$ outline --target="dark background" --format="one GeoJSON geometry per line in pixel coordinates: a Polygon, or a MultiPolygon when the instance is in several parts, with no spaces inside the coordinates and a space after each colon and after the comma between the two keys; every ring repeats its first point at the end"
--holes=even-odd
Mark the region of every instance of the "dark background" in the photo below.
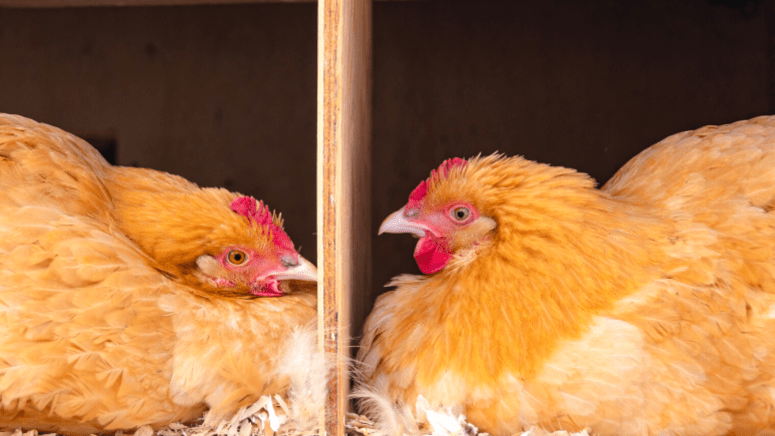
{"type": "MultiPolygon", "coordinates": [[[[411,255],[416,241],[407,235],[375,236],[381,219],[405,204],[410,191],[445,158],[499,152],[586,171],[602,184],[634,154],[672,133],[772,113],[775,108],[775,1],[666,0],[650,1],[466,1],[375,2],[373,9],[373,160],[372,205],[373,251],[373,288],[356,291],[363,299],[374,299],[389,278],[400,273],[419,273],[411,255]]],[[[315,261],[316,56],[317,12],[315,3],[260,4],[241,5],[22,9],[0,8],[0,112],[16,113],[63,128],[102,146],[114,145],[117,164],[143,166],[179,174],[204,186],[221,186],[260,198],[283,213],[288,233],[306,258],[315,261]]]]}

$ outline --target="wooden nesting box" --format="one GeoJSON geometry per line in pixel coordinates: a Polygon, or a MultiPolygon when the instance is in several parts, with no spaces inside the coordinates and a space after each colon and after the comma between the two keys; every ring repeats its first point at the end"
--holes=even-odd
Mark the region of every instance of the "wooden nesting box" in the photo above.
{"type": "Polygon", "coordinates": [[[411,257],[411,239],[396,237],[371,241],[381,219],[404,203],[411,189],[445,158],[499,152],[586,171],[602,183],[631,156],[669,134],[710,124],[720,124],[775,111],[775,6],[772,1],[721,0],[605,2],[458,1],[376,2],[365,0],[280,1],[234,0],[0,0],[0,112],[17,113],[54,125],[115,149],[117,163],[162,169],[209,186],[221,186],[259,196],[284,213],[289,234],[312,261],[311,246],[316,245],[319,270],[319,330],[325,347],[339,357],[328,406],[331,419],[323,424],[328,434],[343,434],[348,385],[344,362],[380,287],[394,274],[417,271],[411,257]]]}

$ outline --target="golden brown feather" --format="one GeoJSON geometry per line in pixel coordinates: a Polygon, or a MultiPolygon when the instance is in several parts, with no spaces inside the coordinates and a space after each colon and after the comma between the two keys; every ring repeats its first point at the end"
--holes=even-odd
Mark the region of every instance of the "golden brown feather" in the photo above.
{"type": "Polygon", "coordinates": [[[480,429],[498,435],[513,434],[534,425],[551,430],[579,430],[587,426],[600,435],[716,435],[772,429],[775,425],[775,362],[770,355],[775,349],[775,239],[775,117],[761,117],[720,127],[712,126],[671,136],[635,157],[598,191],[589,177],[571,170],[498,155],[445,163],[431,179],[412,194],[409,204],[382,223],[385,231],[414,233],[422,237],[415,253],[422,268],[439,271],[427,276],[400,276],[391,283],[396,289],[380,297],[365,326],[359,354],[367,390],[374,399],[368,412],[386,422],[398,423],[393,431],[414,417],[406,416],[421,394],[433,407],[455,407],[480,429]],[[472,213],[454,216],[460,206],[472,213]]]}
{"type": "Polygon", "coordinates": [[[289,382],[276,367],[291,331],[315,318],[316,295],[313,288],[286,280],[264,286],[253,269],[251,278],[234,266],[228,277],[208,277],[199,270],[198,259],[218,259],[230,247],[240,247],[271,267],[272,274],[307,266],[305,280],[314,280],[314,268],[287,246],[278,248],[283,226],[278,217],[260,225],[229,207],[239,195],[221,189],[201,188],[179,177],[151,170],[110,166],[91,146],[64,131],[17,116],[0,114],[0,428],[32,428],[76,435],[130,429],[147,424],[156,428],[172,422],[198,419],[207,408],[212,421],[226,416],[266,394],[284,393],[289,382]],[[260,291],[283,297],[258,298],[260,291]]]}

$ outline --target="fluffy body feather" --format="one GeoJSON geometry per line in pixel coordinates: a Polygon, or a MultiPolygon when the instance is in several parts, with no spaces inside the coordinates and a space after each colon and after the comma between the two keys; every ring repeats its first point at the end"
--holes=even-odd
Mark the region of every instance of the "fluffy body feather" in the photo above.
{"type": "Polygon", "coordinates": [[[633,158],[600,190],[587,175],[514,157],[476,157],[463,164],[446,163],[426,183],[425,191],[383,222],[382,231],[414,233],[421,238],[415,256],[422,267],[441,262],[439,271],[429,276],[399,276],[390,285],[397,288],[380,297],[366,323],[358,357],[362,364],[368,413],[391,426],[389,432],[412,432],[413,406],[420,394],[434,407],[455,407],[480,429],[498,435],[510,435],[534,425],[550,430],[578,431],[589,426],[593,434],[622,436],[667,434],[694,435],[750,434],[775,427],[775,202],[775,117],[761,117],[724,126],[712,126],[671,136],[633,158]],[[430,261],[423,246],[430,244],[449,259],[430,261]]]}
{"type": "Polygon", "coordinates": [[[61,433],[80,434],[132,429],[145,424],[157,427],[173,422],[197,419],[209,408],[208,420],[222,418],[266,394],[284,393],[290,379],[276,368],[294,328],[308,324],[316,315],[315,268],[297,255],[282,229],[282,220],[251,199],[221,189],[201,188],[177,176],[150,170],[109,166],[91,146],[64,131],[17,116],[0,114],[0,428],[30,428],[61,433]]]}

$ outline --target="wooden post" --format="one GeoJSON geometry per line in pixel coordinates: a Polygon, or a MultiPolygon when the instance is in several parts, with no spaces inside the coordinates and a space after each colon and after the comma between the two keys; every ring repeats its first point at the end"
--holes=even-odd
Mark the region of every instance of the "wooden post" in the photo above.
{"type": "Polygon", "coordinates": [[[370,282],[370,123],[371,47],[371,0],[319,0],[318,7],[318,107],[317,159],[318,195],[317,200],[318,266],[320,273],[318,296],[318,310],[319,342],[326,352],[336,354],[335,373],[330,383],[326,410],[321,413],[320,422],[321,434],[336,436],[345,434],[345,415],[348,410],[349,380],[346,363],[350,353],[350,329],[355,311],[366,310],[352,297],[362,292],[370,282]]]}

